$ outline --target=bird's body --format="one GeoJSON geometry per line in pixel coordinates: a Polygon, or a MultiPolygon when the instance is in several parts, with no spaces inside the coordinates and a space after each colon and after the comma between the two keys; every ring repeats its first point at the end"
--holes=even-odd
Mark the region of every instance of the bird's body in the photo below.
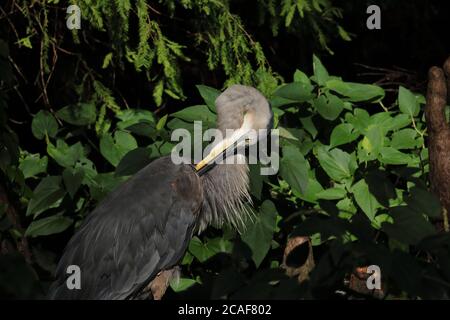
{"type": "Polygon", "coordinates": [[[199,216],[203,201],[203,194],[199,177],[190,165],[175,165],[170,161],[170,157],[164,157],[156,160],[144,168],[108,196],[86,219],[75,235],[70,241],[57,269],[57,281],[51,291],[51,298],[66,299],[127,299],[137,297],[153,278],[162,270],[171,268],[177,264],[184,254],[199,216]],[[68,289],[65,280],[67,276],[66,269],[68,265],[78,265],[81,271],[81,289],[68,289]]]}
{"type": "MultiPolygon", "coordinates": [[[[194,231],[200,232],[210,225],[218,227],[228,224],[240,230],[246,217],[245,202],[250,200],[248,189],[248,166],[244,164],[217,164],[205,173],[200,175],[198,168],[187,164],[175,165],[169,157],[163,157],[152,162],[107,196],[86,219],[67,245],[56,271],[56,280],[49,291],[49,299],[131,299],[152,297],[151,284],[159,274],[169,271],[178,264],[183,257],[194,231]],[[81,289],[69,289],[66,282],[69,275],[66,269],[71,265],[79,266],[81,275],[81,289]]],[[[224,92],[216,101],[219,129],[238,129],[250,127],[256,119],[260,121],[257,128],[271,125],[271,110],[265,98],[255,89],[243,86],[233,86],[224,92]],[[261,116],[267,120],[261,122],[261,116]]],[[[224,151],[236,142],[238,137],[233,136],[232,140],[225,139],[215,148],[224,151]]],[[[203,160],[202,165],[212,165],[211,154],[203,160]]],[[[228,157],[237,157],[242,156],[238,154],[228,157]]]]}

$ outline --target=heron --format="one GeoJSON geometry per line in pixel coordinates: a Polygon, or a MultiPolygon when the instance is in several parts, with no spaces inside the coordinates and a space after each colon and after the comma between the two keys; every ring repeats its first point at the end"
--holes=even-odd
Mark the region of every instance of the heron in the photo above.
{"type": "Polygon", "coordinates": [[[55,272],[55,280],[51,286],[48,295],[49,299],[84,299],[103,300],[148,299],[155,298],[156,279],[168,281],[176,275],[180,263],[194,234],[202,232],[209,226],[220,227],[226,224],[239,230],[246,219],[246,205],[251,199],[249,193],[249,171],[247,163],[235,161],[221,163],[216,160],[220,154],[230,157],[243,157],[240,153],[234,152],[239,145],[257,143],[262,137],[253,140],[242,139],[250,129],[264,132],[272,127],[273,112],[266,98],[255,88],[242,85],[232,85],[221,93],[215,101],[217,113],[217,128],[222,132],[232,129],[233,134],[227,135],[212,148],[209,154],[195,165],[185,164],[174,164],[169,156],[162,157],[151,162],[104,198],[86,218],[65,247],[55,272]],[[80,288],[69,288],[67,284],[68,275],[67,268],[74,265],[80,267],[80,288]]]}

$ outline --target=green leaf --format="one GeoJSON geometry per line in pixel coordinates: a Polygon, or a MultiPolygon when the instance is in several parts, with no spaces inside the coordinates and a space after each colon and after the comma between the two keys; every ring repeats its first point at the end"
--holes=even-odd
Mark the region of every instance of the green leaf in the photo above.
{"type": "Polygon", "coordinates": [[[313,106],[321,116],[325,119],[332,121],[336,119],[340,114],[344,108],[344,102],[336,96],[328,93],[320,96],[312,101],[313,106]]]}
{"type": "Polygon", "coordinates": [[[195,236],[191,240],[189,244],[189,252],[202,263],[206,261],[215,255],[220,252],[231,252],[231,243],[227,240],[218,238],[214,239],[207,240],[204,244],[199,238],[195,236]]]}
{"type": "Polygon", "coordinates": [[[309,165],[307,161],[304,157],[302,153],[295,147],[287,145],[283,149],[283,155],[281,160],[280,173],[281,177],[294,189],[299,192],[304,193],[306,192],[308,185],[309,178],[308,177],[308,169],[309,165]]]}
{"type": "Polygon", "coordinates": [[[27,154],[25,157],[20,159],[19,169],[21,170],[23,174],[25,179],[38,175],[39,173],[46,172],[47,168],[48,160],[47,156],[43,156],[41,159],[39,154],[27,154]]]}
{"type": "Polygon", "coordinates": [[[207,239],[206,245],[210,251],[217,253],[231,253],[233,248],[233,244],[229,240],[224,237],[217,237],[215,238],[207,239]]]}
{"type": "Polygon", "coordinates": [[[297,139],[290,131],[292,129],[288,128],[285,128],[280,126],[279,128],[278,126],[279,132],[279,136],[283,138],[291,140],[295,140],[298,141],[298,137],[297,139]]]}
{"type": "Polygon", "coordinates": [[[281,117],[285,112],[284,110],[278,108],[271,105],[272,110],[273,114],[273,128],[277,128],[278,126],[279,120],[281,117]]]}
{"type": "Polygon", "coordinates": [[[274,95],[284,99],[288,102],[292,103],[297,102],[297,103],[306,101],[312,98],[312,94],[311,92],[313,88],[312,87],[300,82],[292,82],[294,83],[289,83],[282,86],[275,91],[274,95]]]}
{"type": "Polygon", "coordinates": [[[49,142],[47,146],[47,153],[60,165],[65,168],[72,167],[76,164],[75,163],[85,157],[85,151],[81,143],[79,142],[69,147],[62,139],[58,139],[55,146],[49,142]]]}
{"type": "Polygon", "coordinates": [[[333,79],[326,82],[326,86],[327,88],[336,92],[343,96],[348,97],[348,101],[355,102],[368,101],[381,100],[384,96],[384,90],[380,87],[373,85],[367,84],[363,84],[348,82],[340,81],[342,80],[333,79]]]}
{"type": "Polygon", "coordinates": [[[331,147],[335,147],[340,145],[349,143],[355,140],[359,137],[360,133],[356,132],[352,124],[348,123],[344,123],[337,125],[333,130],[331,134],[330,141],[330,145],[331,147]]]}
{"type": "Polygon", "coordinates": [[[346,113],[345,117],[346,121],[353,125],[354,128],[358,131],[363,134],[366,133],[367,129],[371,123],[371,118],[369,114],[366,110],[358,108],[354,110],[354,114],[348,113],[346,113]]]}
{"type": "MultiPolygon", "coordinates": [[[[140,122],[136,123],[124,128],[124,130],[125,130],[139,136],[147,137],[153,139],[155,139],[157,135],[157,129],[153,123],[147,120],[141,120],[140,122]]],[[[160,119],[163,120],[164,118],[160,119]]],[[[160,124],[160,122],[157,123],[160,124]]]]}
{"type": "Polygon", "coordinates": [[[198,105],[194,106],[188,107],[172,114],[170,115],[172,116],[182,120],[190,122],[197,121],[201,121],[209,123],[215,123],[216,121],[216,115],[210,111],[210,109],[205,105],[198,105]]]}
{"type": "Polygon", "coordinates": [[[106,54],[103,60],[102,69],[106,69],[108,67],[112,60],[113,54],[111,51],[110,53],[106,54]]]}
{"type": "Polygon", "coordinates": [[[307,86],[305,87],[310,87],[312,88],[311,82],[307,75],[303,72],[297,69],[294,74],[293,78],[294,82],[298,82],[302,83],[307,86]]]}
{"type": "Polygon", "coordinates": [[[117,127],[122,130],[123,130],[133,125],[137,124],[141,122],[148,123],[155,123],[155,120],[153,115],[151,111],[139,109],[128,109],[126,110],[122,110],[117,114],[117,118],[121,120],[117,123],[117,127]]]}
{"type": "Polygon", "coordinates": [[[306,131],[311,134],[312,138],[315,138],[317,135],[318,131],[314,124],[314,123],[312,120],[312,116],[308,117],[300,118],[301,124],[302,122],[302,127],[305,128],[306,131]]]}
{"type": "Polygon", "coordinates": [[[122,158],[117,167],[115,173],[118,176],[125,176],[134,174],[143,168],[151,162],[151,151],[146,148],[137,148],[130,151],[122,158]]]}
{"type": "Polygon", "coordinates": [[[273,237],[273,234],[276,227],[277,217],[277,212],[274,204],[270,200],[266,200],[261,204],[260,214],[256,218],[256,220],[253,224],[249,225],[245,233],[241,237],[244,242],[249,246],[252,251],[252,258],[256,266],[258,268],[267,254],[270,248],[273,237]]]}
{"type": "Polygon", "coordinates": [[[201,262],[203,262],[207,260],[214,255],[216,254],[208,250],[201,240],[196,236],[194,236],[191,240],[189,244],[189,252],[196,258],[201,262]]]}
{"type": "Polygon", "coordinates": [[[314,79],[319,85],[324,86],[327,80],[328,82],[329,76],[328,72],[321,62],[319,58],[315,55],[313,55],[313,65],[314,75],[314,79]]]}
{"type": "Polygon", "coordinates": [[[63,120],[68,123],[75,125],[82,126],[91,124],[95,123],[96,117],[96,108],[94,103],[78,103],[76,104],[67,106],[57,111],[56,115],[63,120]]]}
{"type": "Polygon", "coordinates": [[[167,121],[168,116],[167,114],[165,115],[161,118],[159,120],[156,126],[156,130],[161,131],[159,130],[163,129],[167,121]]]}
{"type": "MultiPolygon", "coordinates": [[[[274,111],[276,109],[282,110],[279,108],[291,105],[295,105],[299,103],[298,101],[288,99],[274,95],[270,100],[270,105],[274,111]]],[[[278,115],[275,115],[275,117],[278,117],[278,115]]]]}
{"type": "Polygon", "coordinates": [[[186,251],[184,256],[181,262],[181,265],[190,265],[194,259],[194,256],[188,251],[186,251]]]}
{"type": "Polygon", "coordinates": [[[194,124],[189,122],[187,122],[177,118],[173,118],[175,119],[171,119],[167,124],[167,126],[170,130],[174,131],[173,130],[182,128],[188,130],[193,136],[194,128],[194,124]]]}
{"type": "Polygon", "coordinates": [[[369,159],[375,159],[378,155],[384,143],[384,134],[381,127],[379,126],[374,125],[370,125],[367,130],[366,134],[361,143],[362,148],[367,151],[368,155],[369,155],[373,156],[369,159]]]}
{"type": "Polygon", "coordinates": [[[82,184],[90,186],[94,183],[94,179],[96,178],[98,174],[96,169],[92,161],[86,158],[83,158],[76,162],[75,167],[73,168],[82,170],[84,175],[83,178],[82,184]]]}
{"type": "Polygon", "coordinates": [[[377,229],[381,229],[383,223],[394,223],[394,222],[391,216],[387,214],[377,214],[372,222],[372,225],[377,229]]]}
{"type": "Polygon", "coordinates": [[[112,165],[116,167],[119,163],[122,158],[130,151],[137,148],[137,143],[134,137],[130,134],[126,132],[122,131],[116,131],[114,135],[114,139],[111,135],[107,134],[101,137],[100,144],[100,152],[112,165]]]}
{"type": "Polygon", "coordinates": [[[338,25],[338,32],[341,38],[346,41],[350,41],[352,40],[350,36],[345,29],[338,25]]]}
{"type": "Polygon", "coordinates": [[[379,203],[386,207],[390,207],[390,200],[397,198],[394,186],[390,180],[388,172],[376,169],[372,169],[366,174],[365,180],[369,187],[369,191],[373,194],[379,203]]]}
{"type": "Polygon", "coordinates": [[[196,87],[204,100],[206,104],[212,112],[216,113],[215,101],[217,98],[221,93],[220,91],[214,88],[203,85],[196,85],[196,87]]]}
{"type": "Polygon", "coordinates": [[[374,113],[370,118],[370,125],[375,126],[379,126],[383,132],[387,133],[392,126],[394,119],[391,112],[382,111],[384,112],[374,113]]]}
{"type": "Polygon", "coordinates": [[[118,177],[114,175],[111,171],[110,173],[101,173],[96,175],[93,179],[89,186],[90,194],[94,199],[98,201],[105,197],[109,193],[113,191],[118,185],[125,181],[125,177],[118,177]]]}
{"type": "Polygon", "coordinates": [[[331,188],[323,190],[317,193],[317,197],[318,199],[333,200],[343,199],[346,195],[347,193],[345,190],[345,189],[334,187],[336,188],[331,188]]]}
{"type": "Polygon", "coordinates": [[[196,284],[197,282],[196,280],[187,278],[182,278],[171,281],[169,283],[172,290],[177,293],[177,292],[181,292],[186,290],[190,287],[196,284]]]}
{"type": "Polygon", "coordinates": [[[286,14],[285,23],[285,27],[289,27],[291,23],[293,18],[296,11],[296,6],[294,5],[292,6],[290,6],[286,14]]]}
{"type": "Polygon", "coordinates": [[[18,42],[19,46],[23,46],[27,48],[32,49],[33,47],[30,39],[31,37],[31,35],[18,39],[17,44],[18,42]]]}
{"type": "Polygon", "coordinates": [[[409,125],[411,122],[411,117],[405,114],[398,114],[390,120],[388,124],[385,125],[385,127],[386,131],[393,130],[398,130],[409,125]]]}
{"type": "Polygon", "coordinates": [[[167,155],[170,155],[172,151],[175,146],[176,145],[170,142],[158,141],[149,146],[148,148],[150,152],[153,159],[156,158],[167,155]]]}
{"type": "Polygon", "coordinates": [[[370,193],[369,188],[365,180],[362,179],[352,186],[351,191],[355,198],[356,202],[369,219],[370,221],[374,220],[377,209],[380,205],[374,196],[370,193]]]}
{"type": "Polygon", "coordinates": [[[441,205],[439,199],[436,195],[429,191],[418,187],[414,187],[409,190],[410,194],[405,200],[408,206],[419,213],[424,213],[430,217],[435,218],[440,218],[442,213],[441,212],[441,205]]]}
{"type": "Polygon", "coordinates": [[[398,98],[399,106],[400,110],[404,113],[411,116],[417,116],[420,110],[420,107],[416,97],[411,91],[401,86],[400,85],[398,98]]]}
{"type": "Polygon", "coordinates": [[[32,132],[35,137],[40,140],[44,138],[46,134],[50,137],[55,137],[58,129],[58,125],[55,119],[52,114],[45,110],[40,110],[34,117],[32,121],[32,132]]]}
{"type": "Polygon", "coordinates": [[[311,175],[308,179],[308,187],[305,193],[300,193],[295,191],[297,190],[293,189],[295,196],[296,196],[305,201],[312,203],[317,203],[317,196],[323,189],[322,185],[312,176],[311,175]]]}
{"type": "Polygon", "coordinates": [[[28,227],[25,233],[25,236],[31,237],[44,236],[58,233],[62,232],[72,225],[73,221],[72,219],[62,216],[53,216],[41,219],[32,222],[28,227]]]}
{"type": "Polygon", "coordinates": [[[162,96],[164,92],[164,80],[162,79],[160,79],[156,84],[154,87],[153,92],[153,97],[155,102],[158,107],[162,104],[162,96]]]}
{"type": "Polygon", "coordinates": [[[250,186],[250,190],[252,195],[258,199],[261,200],[261,195],[263,184],[263,177],[260,172],[261,165],[257,164],[250,164],[249,166],[250,186]]]}
{"type": "Polygon", "coordinates": [[[41,180],[41,181],[33,191],[33,195],[29,203],[27,208],[26,215],[28,216],[32,214],[36,217],[41,213],[49,208],[63,198],[65,192],[61,185],[61,176],[48,176],[41,180]]]}
{"type": "Polygon", "coordinates": [[[410,149],[417,148],[421,143],[420,141],[416,140],[417,134],[416,130],[409,128],[407,128],[393,133],[391,139],[392,137],[392,140],[390,144],[390,146],[396,149],[410,149]]]}
{"type": "Polygon", "coordinates": [[[324,170],[333,180],[338,181],[351,177],[355,171],[357,167],[356,158],[354,153],[350,154],[339,149],[335,148],[330,151],[329,148],[330,147],[322,146],[317,148],[317,157],[321,166],[324,170]]]}
{"type": "Polygon", "coordinates": [[[407,164],[412,161],[412,159],[410,155],[401,152],[391,147],[382,147],[380,151],[381,158],[379,159],[382,163],[387,164],[396,165],[407,164]]]}
{"type": "Polygon", "coordinates": [[[351,198],[346,197],[341,200],[337,202],[336,206],[339,210],[340,214],[340,216],[344,216],[344,218],[347,218],[352,216],[357,212],[357,208],[355,206],[351,198]]]}
{"type": "Polygon", "coordinates": [[[433,226],[420,214],[406,206],[400,206],[389,209],[394,222],[393,224],[387,223],[382,223],[382,231],[386,232],[389,236],[406,244],[416,245],[418,243],[424,238],[433,234],[436,232],[433,226]]]}
{"type": "Polygon", "coordinates": [[[62,176],[66,189],[71,197],[72,198],[74,198],[76,192],[79,188],[80,187],[84,177],[84,172],[81,168],[77,169],[66,168],[63,172],[62,176]]]}

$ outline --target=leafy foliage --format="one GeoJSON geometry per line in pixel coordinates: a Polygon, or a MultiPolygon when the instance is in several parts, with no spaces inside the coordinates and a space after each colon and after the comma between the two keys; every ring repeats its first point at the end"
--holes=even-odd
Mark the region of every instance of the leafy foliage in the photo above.
{"type": "MultiPolygon", "coordinates": [[[[93,62],[81,56],[75,66],[75,77],[79,82],[79,91],[90,97],[89,101],[80,101],[90,106],[94,100],[117,113],[120,108],[97,71],[109,78],[109,73],[133,72],[142,73],[146,79],[156,105],[161,106],[165,98],[185,99],[182,80],[182,65],[189,65],[195,59],[203,59],[210,70],[222,70],[227,78],[225,84],[240,83],[257,85],[263,92],[269,92],[280,82],[281,77],[272,71],[261,44],[247,31],[242,17],[231,10],[235,1],[199,0],[175,1],[171,0],[159,0],[157,10],[155,4],[145,0],[102,1],[81,0],[68,2],[79,6],[81,10],[82,30],[72,30],[70,46],[79,47],[82,43],[81,39],[102,44],[99,49],[102,53],[101,60],[93,62]],[[194,22],[188,24],[190,32],[182,37],[172,31],[165,21],[165,17],[176,18],[179,14],[194,22]],[[88,89],[94,88],[95,96],[88,89]]],[[[65,9],[60,1],[38,1],[29,6],[27,1],[15,1],[13,7],[26,21],[23,28],[14,29],[16,43],[22,48],[33,49],[40,46],[41,86],[47,88],[45,78],[54,72],[58,51],[67,52],[63,47],[70,39],[61,36],[65,33],[65,25],[50,17],[65,9]]],[[[262,14],[258,25],[269,24],[275,36],[281,24],[277,17],[286,17],[286,26],[294,34],[306,24],[319,34],[319,44],[329,51],[327,36],[329,25],[333,26],[345,41],[350,37],[336,21],[342,17],[341,9],[332,6],[328,0],[299,1],[272,0],[267,3],[257,1],[254,5],[259,13],[265,12],[269,14],[268,21],[262,14]],[[299,12],[298,18],[294,19],[293,12],[299,12]]],[[[45,102],[49,104],[49,99],[45,91],[45,102]]],[[[103,120],[99,119],[98,127],[102,125],[103,120]]]]}
{"type": "MultiPolygon", "coordinates": [[[[433,294],[424,289],[429,285],[437,286],[447,282],[440,265],[429,259],[429,254],[448,249],[448,235],[438,235],[429,220],[440,215],[439,201],[426,190],[427,151],[423,143],[424,128],[420,112],[411,112],[410,103],[419,106],[422,99],[404,88],[399,91],[399,104],[386,109],[382,105],[383,90],[376,86],[350,83],[329,75],[319,59],[315,58],[315,74],[309,78],[296,72],[296,81],[283,85],[271,97],[281,133],[282,154],[280,174],[275,177],[258,177],[258,171],[252,171],[252,194],[259,195],[255,208],[260,212],[241,237],[232,230],[211,230],[202,237],[194,237],[183,261],[185,277],[172,289],[180,294],[201,287],[204,281],[215,281],[215,272],[245,272],[255,268],[256,275],[281,266],[278,253],[289,235],[304,235],[319,239],[313,242],[313,249],[324,251],[305,288],[313,293],[319,288],[331,289],[342,285],[339,276],[364,263],[379,264],[390,283],[393,297],[403,292],[412,296],[435,297],[446,293],[445,285],[433,294]],[[409,267],[419,273],[407,280],[397,277],[400,268],[409,267]],[[317,102],[322,97],[333,100],[329,107],[334,116],[330,117],[317,102]],[[208,276],[199,271],[209,264],[212,269],[208,276]],[[293,127],[305,118],[309,119],[307,126],[293,127]],[[323,278],[335,279],[333,283],[323,284],[323,278]],[[336,256],[330,266],[329,254],[336,256]],[[314,130],[321,124],[326,130],[314,130]]],[[[188,123],[200,119],[211,123],[216,119],[211,104],[218,92],[206,86],[198,86],[199,92],[206,104],[188,107],[171,115],[166,123],[155,126],[156,117],[148,111],[130,109],[117,112],[113,135],[105,134],[98,139],[99,150],[90,149],[81,138],[64,138],[66,134],[58,131],[55,117],[46,113],[37,113],[33,121],[33,133],[47,145],[47,154],[31,155],[23,151],[19,157],[23,187],[38,178],[39,182],[30,194],[22,196],[32,220],[25,232],[25,236],[40,237],[60,233],[79,223],[98,201],[125,178],[153,159],[170,152],[169,127],[180,119],[188,123]],[[112,171],[99,173],[90,158],[99,153],[111,164],[112,171]],[[135,129],[139,124],[152,128],[148,134],[135,129]],[[44,170],[48,162],[54,168],[51,173],[44,170]]],[[[58,110],[56,117],[73,125],[73,132],[81,125],[88,130],[96,130],[86,120],[85,105],[75,105],[58,110]]],[[[257,283],[243,278],[241,283],[222,292],[224,296],[241,294],[257,283]]],[[[270,288],[276,295],[277,285],[270,288]]],[[[448,259],[440,255],[434,259],[448,259]]]]}

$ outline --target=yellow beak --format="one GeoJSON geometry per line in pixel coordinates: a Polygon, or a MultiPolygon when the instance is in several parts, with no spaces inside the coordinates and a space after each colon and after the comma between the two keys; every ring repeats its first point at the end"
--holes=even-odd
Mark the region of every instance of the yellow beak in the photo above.
{"type": "Polygon", "coordinates": [[[213,148],[207,156],[198,163],[194,168],[198,171],[210,164],[214,163],[217,159],[221,155],[237,148],[238,142],[242,140],[247,135],[247,130],[238,129],[228,138],[226,138],[221,141],[215,146],[213,148]]]}

